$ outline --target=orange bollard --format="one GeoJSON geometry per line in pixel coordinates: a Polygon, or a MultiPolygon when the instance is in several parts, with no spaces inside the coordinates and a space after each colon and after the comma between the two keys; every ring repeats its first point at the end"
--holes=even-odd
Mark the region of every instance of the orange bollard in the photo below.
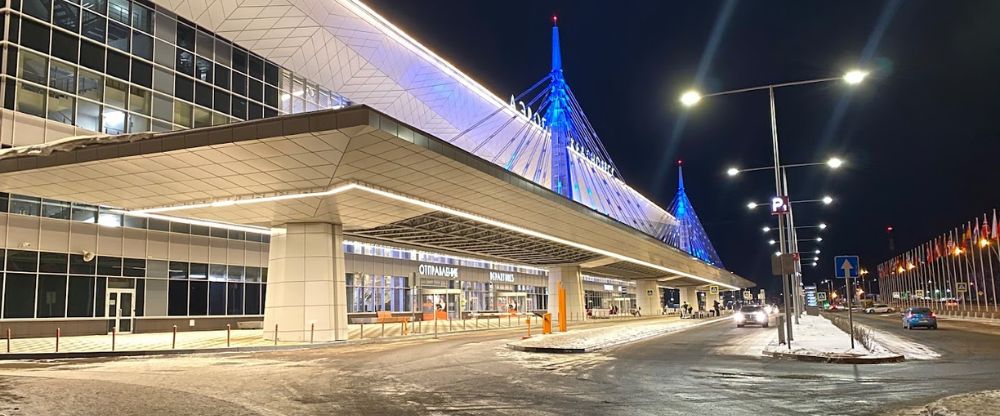
{"type": "Polygon", "coordinates": [[[531,337],[531,321],[530,316],[528,317],[526,317],[525,321],[527,325],[527,335],[521,339],[526,339],[531,337]]]}
{"type": "Polygon", "coordinates": [[[113,327],[112,336],[112,341],[111,350],[115,352],[117,327],[113,327]]]}

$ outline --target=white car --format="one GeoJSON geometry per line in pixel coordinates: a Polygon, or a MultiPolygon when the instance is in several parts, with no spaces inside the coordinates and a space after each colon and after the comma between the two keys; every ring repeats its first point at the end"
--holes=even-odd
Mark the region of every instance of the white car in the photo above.
{"type": "Polygon", "coordinates": [[[877,304],[872,306],[865,309],[864,311],[866,314],[883,313],[890,313],[894,312],[894,309],[888,305],[884,304],[877,304]]]}

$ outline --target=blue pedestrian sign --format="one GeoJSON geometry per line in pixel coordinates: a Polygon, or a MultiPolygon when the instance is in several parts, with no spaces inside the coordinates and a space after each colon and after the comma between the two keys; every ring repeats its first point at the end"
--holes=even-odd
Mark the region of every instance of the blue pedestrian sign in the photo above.
{"type": "Polygon", "coordinates": [[[859,277],[860,267],[858,256],[835,256],[834,260],[835,274],[835,278],[846,278],[848,277],[855,278],[859,277]]]}

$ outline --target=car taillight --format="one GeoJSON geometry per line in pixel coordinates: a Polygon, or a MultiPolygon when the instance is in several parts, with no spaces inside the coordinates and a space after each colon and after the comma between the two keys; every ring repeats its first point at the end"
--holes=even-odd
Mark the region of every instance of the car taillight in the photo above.
{"type": "Polygon", "coordinates": [[[936,314],[932,312],[930,315],[930,317],[935,318],[936,318],[936,314]]]}

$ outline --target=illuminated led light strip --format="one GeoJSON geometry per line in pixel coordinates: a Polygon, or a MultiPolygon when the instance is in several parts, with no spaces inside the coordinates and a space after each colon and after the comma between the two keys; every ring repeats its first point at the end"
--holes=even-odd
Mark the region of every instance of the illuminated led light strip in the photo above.
{"type": "Polygon", "coordinates": [[[270,229],[265,227],[246,226],[194,219],[162,215],[139,211],[131,211],[115,209],[110,211],[113,212],[138,217],[150,218],[183,223],[191,225],[196,225],[203,226],[255,233],[260,234],[270,234],[270,229]]]}
{"type": "MultiPolygon", "coordinates": [[[[657,212],[665,216],[673,219],[673,216],[668,212],[654,203],[642,194],[624,182],[612,175],[608,175],[613,180],[640,198],[641,198],[649,205],[655,208],[657,212]]],[[[581,153],[568,146],[567,151],[576,155],[582,160],[596,168],[603,171],[603,169],[597,164],[581,153]]]]}
{"type": "Polygon", "coordinates": [[[508,230],[587,251],[670,273],[684,276],[708,283],[722,286],[733,289],[740,289],[738,287],[715,281],[684,272],[594,247],[553,236],[522,227],[510,224],[425,201],[355,183],[351,183],[333,188],[327,191],[283,195],[259,198],[217,201],[217,202],[175,206],[158,208],[136,211],[142,213],[151,213],[191,209],[252,204],[272,201],[316,197],[333,195],[355,189],[364,191],[398,201],[476,221],[508,230]]]}
{"type": "Polygon", "coordinates": [[[375,27],[383,29],[382,32],[394,40],[436,67],[441,70],[488,102],[504,108],[506,113],[519,118],[524,122],[534,125],[525,115],[510,108],[509,104],[462,72],[452,64],[421,44],[366,5],[357,0],[347,0],[340,2],[359,17],[375,27]]]}

